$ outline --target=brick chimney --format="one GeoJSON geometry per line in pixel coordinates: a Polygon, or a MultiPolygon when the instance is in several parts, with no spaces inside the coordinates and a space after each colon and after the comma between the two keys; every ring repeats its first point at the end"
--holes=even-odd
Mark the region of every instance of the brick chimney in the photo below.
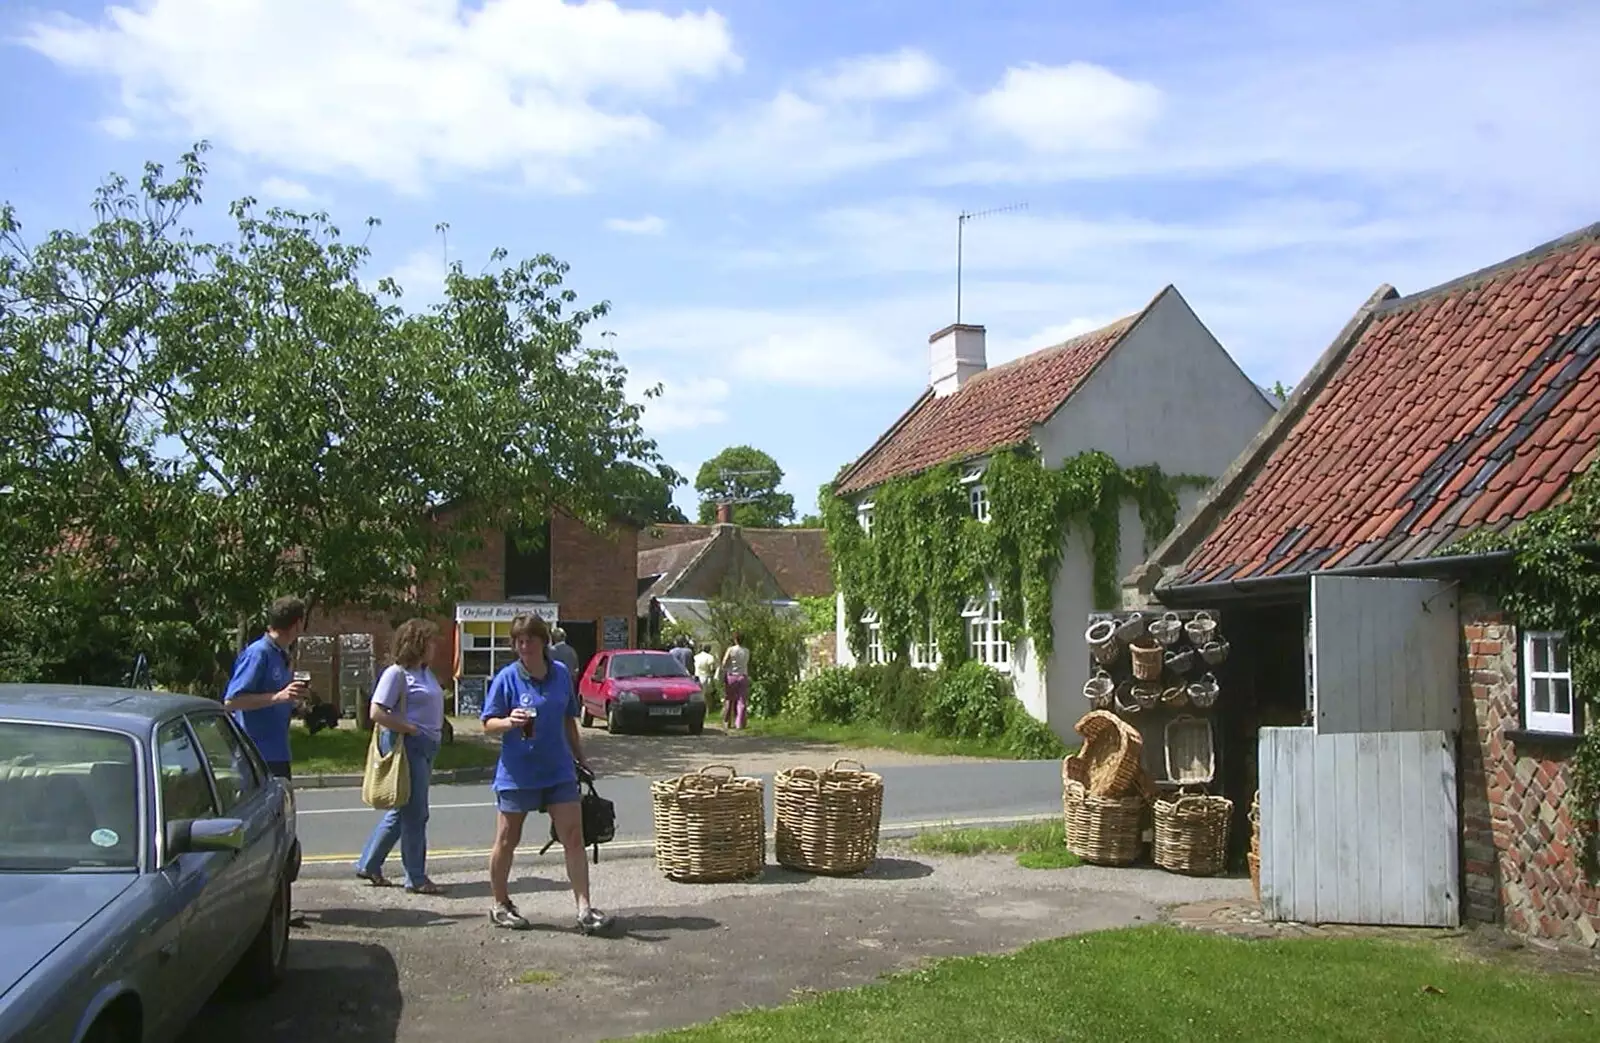
{"type": "Polygon", "coordinates": [[[934,334],[930,339],[930,385],[937,397],[944,397],[956,392],[973,377],[986,369],[985,329],[982,325],[953,324],[934,334]]]}
{"type": "Polygon", "coordinates": [[[733,504],[726,502],[722,502],[717,504],[717,513],[716,515],[718,524],[732,524],[733,518],[733,504]]]}

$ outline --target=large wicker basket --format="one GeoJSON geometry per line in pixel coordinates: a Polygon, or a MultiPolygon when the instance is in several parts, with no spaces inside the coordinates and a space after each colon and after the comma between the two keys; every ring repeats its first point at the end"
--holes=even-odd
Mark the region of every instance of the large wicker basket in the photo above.
{"type": "Polygon", "coordinates": [[[1252,886],[1256,901],[1260,902],[1260,794],[1258,789],[1253,797],[1249,815],[1251,826],[1250,848],[1247,859],[1252,886]]]}
{"type": "Polygon", "coordinates": [[[798,766],[778,773],[774,779],[775,843],[777,861],[783,866],[805,872],[836,875],[854,874],[865,870],[876,860],[883,799],[883,779],[858,762],[840,759],[824,770],[798,766]]]}
{"type": "Polygon", "coordinates": [[[1142,739],[1139,732],[1112,712],[1097,709],[1081,717],[1074,727],[1086,739],[1081,755],[1088,772],[1087,789],[1091,794],[1112,797],[1124,796],[1136,789],[1141,771],[1142,739]]]}
{"type": "Polygon", "coordinates": [[[1172,872],[1198,876],[1214,876],[1225,870],[1227,842],[1233,802],[1221,796],[1181,795],[1173,799],[1158,799],[1154,806],[1154,860],[1157,865],[1172,872]]]}
{"type": "Polygon", "coordinates": [[[1107,797],[1091,793],[1067,771],[1063,786],[1063,804],[1066,845],[1071,852],[1087,862],[1103,865],[1126,865],[1137,861],[1142,852],[1141,829],[1145,800],[1140,792],[1118,797],[1107,797]]]}
{"type": "Polygon", "coordinates": [[[710,882],[740,880],[760,875],[765,865],[764,789],[760,778],[739,777],[732,766],[712,765],[676,778],[652,782],[655,864],[667,878],[682,882],[710,882]]]}

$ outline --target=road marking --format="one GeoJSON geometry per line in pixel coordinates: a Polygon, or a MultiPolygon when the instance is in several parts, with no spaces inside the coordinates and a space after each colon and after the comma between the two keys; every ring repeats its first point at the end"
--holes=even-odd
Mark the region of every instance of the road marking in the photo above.
{"type": "MultiPolygon", "coordinates": [[[[928,820],[915,822],[885,823],[880,826],[880,832],[919,831],[935,829],[960,829],[994,825],[1053,820],[1059,817],[1059,812],[1009,815],[977,818],[928,820]]],[[[488,848],[429,849],[427,856],[430,860],[460,858],[487,858],[492,850],[488,848]]],[[[302,864],[336,864],[342,862],[354,862],[360,854],[304,855],[302,864]]],[[[612,842],[603,848],[610,852],[647,851],[653,848],[653,840],[612,842]]],[[[775,834],[769,830],[765,836],[769,842],[774,840],[775,834]]]]}

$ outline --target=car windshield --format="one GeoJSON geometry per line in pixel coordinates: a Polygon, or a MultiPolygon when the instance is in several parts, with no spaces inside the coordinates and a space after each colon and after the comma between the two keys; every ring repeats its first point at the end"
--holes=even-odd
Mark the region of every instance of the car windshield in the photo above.
{"type": "Polygon", "coordinates": [[[139,848],[138,799],[135,744],[130,737],[111,731],[28,722],[0,722],[0,871],[51,871],[136,868],[139,848]]]}
{"type": "Polygon", "coordinates": [[[611,677],[615,679],[656,678],[682,678],[690,676],[683,666],[672,655],[665,653],[628,653],[613,655],[611,662],[611,677]]]}

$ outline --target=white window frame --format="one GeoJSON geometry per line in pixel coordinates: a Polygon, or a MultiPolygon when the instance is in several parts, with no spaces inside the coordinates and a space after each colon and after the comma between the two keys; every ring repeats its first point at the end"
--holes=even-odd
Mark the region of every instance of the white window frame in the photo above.
{"type": "Polygon", "coordinates": [[[872,531],[873,515],[875,503],[870,500],[857,506],[857,521],[865,536],[870,536],[872,531]]]}
{"type": "Polygon", "coordinates": [[[1566,645],[1567,637],[1564,632],[1526,630],[1521,633],[1520,660],[1522,678],[1523,728],[1530,732],[1568,736],[1577,734],[1576,706],[1577,696],[1572,683],[1570,649],[1566,649],[1566,670],[1556,670],[1555,644],[1566,645]],[[1545,683],[1547,694],[1547,709],[1535,709],[1537,685],[1541,682],[1545,683]],[[1557,710],[1557,694],[1564,685],[1566,696],[1566,711],[1557,710]]]}
{"type": "Polygon", "coordinates": [[[870,665],[880,665],[886,661],[882,639],[881,623],[877,612],[869,610],[859,619],[867,628],[868,641],[865,651],[865,662],[870,665]]]}
{"type": "Polygon", "coordinates": [[[988,523],[991,517],[990,504],[987,494],[986,486],[983,482],[984,468],[976,467],[968,470],[961,479],[961,483],[968,487],[969,514],[980,523],[988,523]]]}
{"type": "Polygon", "coordinates": [[[934,628],[933,621],[930,617],[928,621],[925,640],[913,643],[910,650],[910,657],[913,667],[921,669],[935,669],[942,663],[934,628]]]}
{"type": "Polygon", "coordinates": [[[983,598],[970,598],[962,613],[967,622],[968,657],[996,669],[1009,669],[1011,664],[1011,644],[1005,637],[1006,620],[1003,615],[998,591],[991,587],[983,598]]]}

